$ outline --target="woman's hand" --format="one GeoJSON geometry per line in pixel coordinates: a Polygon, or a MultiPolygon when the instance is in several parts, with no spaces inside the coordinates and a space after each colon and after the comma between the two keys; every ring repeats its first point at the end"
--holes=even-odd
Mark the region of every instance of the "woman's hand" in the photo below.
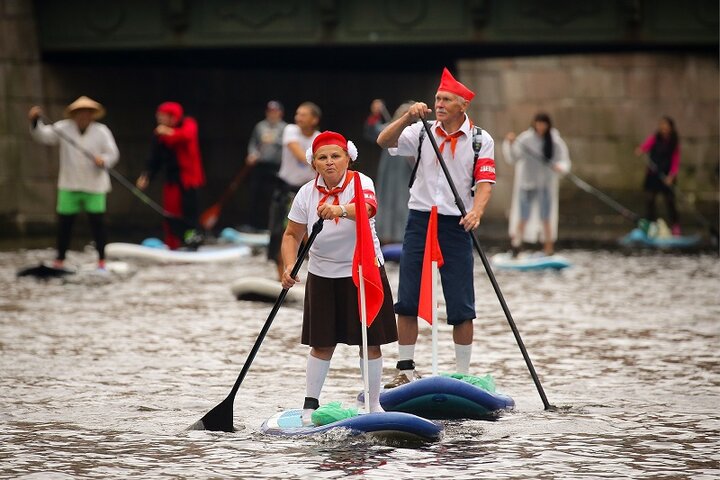
{"type": "Polygon", "coordinates": [[[516,136],[515,132],[508,132],[505,137],[505,140],[512,144],[515,141],[516,137],[516,136]]]}
{"type": "Polygon", "coordinates": [[[281,283],[284,289],[289,289],[295,284],[300,282],[299,277],[292,277],[291,275],[292,267],[287,267],[284,271],[281,278],[281,283]]]}
{"type": "Polygon", "coordinates": [[[342,216],[342,210],[339,205],[325,203],[318,206],[317,212],[319,217],[328,220],[334,219],[342,216]]]}

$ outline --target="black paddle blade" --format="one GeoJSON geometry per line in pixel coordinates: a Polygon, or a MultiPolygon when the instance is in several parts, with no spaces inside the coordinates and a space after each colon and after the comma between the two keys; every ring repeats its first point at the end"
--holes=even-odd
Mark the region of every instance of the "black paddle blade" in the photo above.
{"type": "Polygon", "coordinates": [[[198,430],[221,431],[230,433],[235,432],[233,424],[233,404],[232,399],[226,398],[225,400],[216,406],[198,421],[189,427],[189,430],[198,430]]]}
{"type": "Polygon", "coordinates": [[[33,267],[29,267],[19,270],[16,274],[17,277],[31,276],[40,279],[58,278],[75,273],[74,271],[63,268],[58,268],[50,267],[44,264],[40,264],[33,267]]]}

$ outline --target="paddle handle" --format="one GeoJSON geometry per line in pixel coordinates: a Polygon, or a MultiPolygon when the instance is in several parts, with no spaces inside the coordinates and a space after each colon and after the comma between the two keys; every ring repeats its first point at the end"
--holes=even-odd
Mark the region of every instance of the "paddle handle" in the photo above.
{"type": "MultiPolygon", "coordinates": [[[[289,289],[283,288],[276,301],[252,348],[244,365],[226,400],[232,402],[252,363],[279,309],[288,293],[289,289]]],[[[305,257],[308,253],[315,239],[323,227],[323,219],[319,218],[312,226],[311,234],[301,250],[294,266],[291,272],[291,276],[295,277],[299,272],[305,257]]]]}
{"type": "MultiPolygon", "coordinates": [[[[499,286],[492,270],[492,268],[484,252],[474,231],[470,230],[470,234],[474,246],[479,255],[488,276],[498,299],[521,352],[546,410],[553,408],[550,404],[524,344],[499,286]]],[[[467,213],[445,162],[440,151],[436,141],[426,120],[422,119],[423,125],[448,183],[453,194],[455,202],[462,216],[465,217],[467,213]]]]}

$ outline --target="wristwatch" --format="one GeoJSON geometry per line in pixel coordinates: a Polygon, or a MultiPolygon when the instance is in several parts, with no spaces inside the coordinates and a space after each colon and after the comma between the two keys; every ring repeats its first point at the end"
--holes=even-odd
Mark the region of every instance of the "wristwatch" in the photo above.
{"type": "Polygon", "coordinates": [[[341,209],[342,213],[341,212],[341,217],[345,218],[346,216],[347,218],[348,214],[347,210],[344,205],[339,205],[341,209]]]}

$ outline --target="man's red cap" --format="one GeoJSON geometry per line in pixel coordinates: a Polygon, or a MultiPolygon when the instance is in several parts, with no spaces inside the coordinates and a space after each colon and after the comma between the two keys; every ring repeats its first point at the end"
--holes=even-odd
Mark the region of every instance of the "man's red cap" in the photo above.
{"type": "Polygon", "coordinates": [[[328,131],[324,131],[317,136],[314,140],[312,144],[312,154],[314,155],[319,148],[324,146],[331,145],[335,145],[340,147],[346,151],[348,150],[348,146],[347,141],[344,136],[336,132],[328,131]]]}
{"type": "Polygon", "coordinates": [[[175,102],[164,102],[158,106],[157,111],[159,113],[164,113],[169,115],[178,119],[182,118],[183,114],[183,108],[179,103],[175,102]]]}
{"type": "Polygon", "coordinates": [[[470,102],[476,94],[473,92],[464,85],[456,80],[452,75],[447,68],[444,68],[440,84],[437,90],[449,92],[457,95],[470,102]]]}

